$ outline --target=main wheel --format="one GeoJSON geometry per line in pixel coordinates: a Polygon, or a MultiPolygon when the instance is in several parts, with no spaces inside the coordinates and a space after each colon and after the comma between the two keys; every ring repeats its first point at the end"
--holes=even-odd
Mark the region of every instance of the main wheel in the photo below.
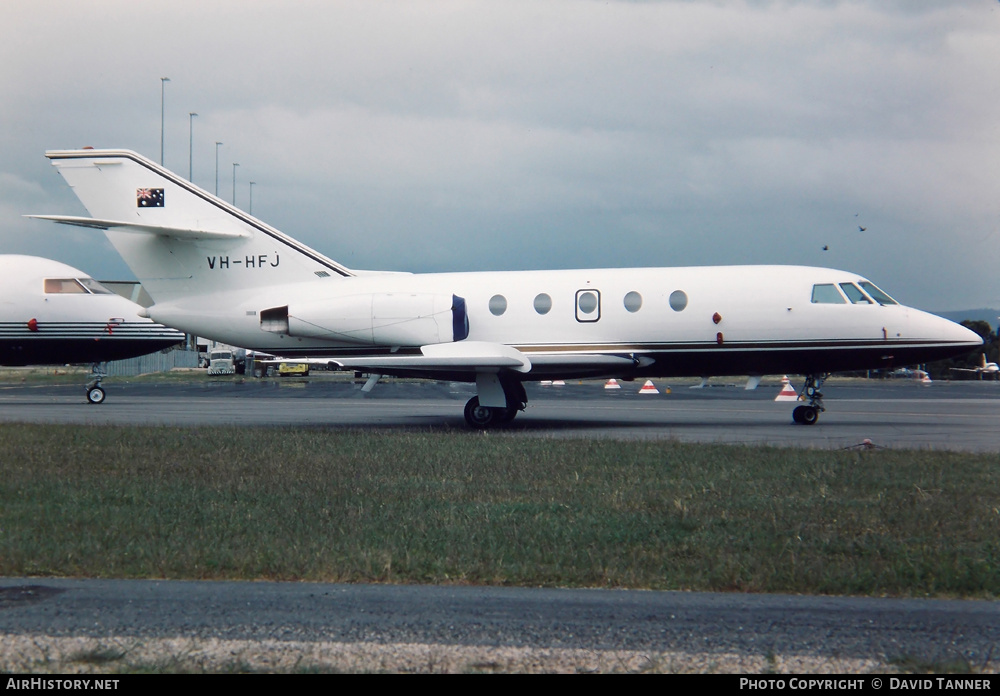
{"type": "Polygon", "coordinates": [[[99,386],[95,386],[87,390],[87,399],[90,404],[100,404],[105,400],[106,394],[104,389],[99,386]]]}
{"type": "Polygon", "coordinates": [[[474,428],[485,428],[494,422],[497,416],[497,412],[502,409],[497,409],[480,405],[478,396],[471,398],[466,404],[464,413],[467,423],[474,428]]]}

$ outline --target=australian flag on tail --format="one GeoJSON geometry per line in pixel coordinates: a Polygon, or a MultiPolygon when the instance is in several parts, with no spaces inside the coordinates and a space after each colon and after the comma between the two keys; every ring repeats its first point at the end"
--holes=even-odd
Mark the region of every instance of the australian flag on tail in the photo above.
{"type": "Polygon", "coordinates": [[[164,207],[164,188],[139,188],[136,193],[137,199],[137,207],[164,207]]]}

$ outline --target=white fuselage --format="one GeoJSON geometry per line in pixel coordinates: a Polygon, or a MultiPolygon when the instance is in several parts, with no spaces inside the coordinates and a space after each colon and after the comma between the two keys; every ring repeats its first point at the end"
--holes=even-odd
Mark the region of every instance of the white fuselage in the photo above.
{"type": "MultiPolygon", "coordinates": [[[[320,356],[403,351],[413,346],[345,339],[344,314],[315,314],[317,307],[355,303],[363,306],[378,294],[458,296],[465,299],[469,340],[510,345],[538,363],[574,353],[649,356],[654,362],[633,371],[637,374],[663,375],[752,374],[863,369],[922,362],[955,349],[955,343],[977,344],[973,333],[946,320],[899,304],[812,302],[813,285],[855,283],[864,280],[853,274],[824,268],[776,266],[733,266],[424,274],[388,274],[319,278],[306,282],[219,293],[189,301],[182,299],[150,308],[153,319],[217,340],[283,356],[320,356]],[[294,317],[297,306],[313,308],[312,335],[266,331],[261,327],[261,311],[284,305],[294,317]]],[[[532,370],[540,375],[606,372],[568,365],[532,370]]],[[[246,273],[244,268],[219,272],[246,273]]]]}

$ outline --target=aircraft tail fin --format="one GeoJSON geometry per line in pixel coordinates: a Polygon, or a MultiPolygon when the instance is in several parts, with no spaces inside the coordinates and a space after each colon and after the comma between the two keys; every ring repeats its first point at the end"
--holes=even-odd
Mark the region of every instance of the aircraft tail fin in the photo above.
{"type": "Polygon", "coordinates": [[[46,151],[47,156],[93,217],[33,216],[61,223],[102,229],[156,303],[207,292],[248,289],[268,285],[350,276],[355,273],[141,155],[128,150],[88,150],[46,151]]]}

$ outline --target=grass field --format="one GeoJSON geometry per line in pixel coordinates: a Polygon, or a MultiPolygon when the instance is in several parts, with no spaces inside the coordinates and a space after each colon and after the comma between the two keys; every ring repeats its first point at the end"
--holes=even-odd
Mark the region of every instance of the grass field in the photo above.
{"type": "Polygon", "coordinates": [[[0,425],[0,575],[156,578],[295,579],[353,582],[445,583],[994,598],[1000,595],[1000,466],[994,455],[894,451],[820,451],[647,442],[527,439],[510,434],[327,431],[323,429],[118,427],[0,425]]]}

